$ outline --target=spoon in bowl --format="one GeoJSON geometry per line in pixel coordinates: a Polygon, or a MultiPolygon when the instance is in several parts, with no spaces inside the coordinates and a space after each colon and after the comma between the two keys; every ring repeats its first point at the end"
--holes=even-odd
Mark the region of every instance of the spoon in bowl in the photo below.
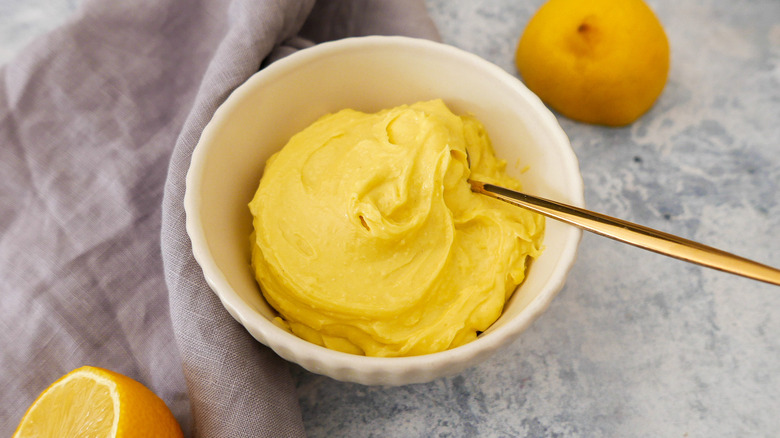
{"type": "Polygon", "coordinates": [[[534,211],[543,215],[622,242],[682,260],[775,285],[780,286],[780,270],[745,258],[689,240],[627,221],[566,204],[522,193],[491,184],[469,180],[472,191],[482,194],[534,211]]]}

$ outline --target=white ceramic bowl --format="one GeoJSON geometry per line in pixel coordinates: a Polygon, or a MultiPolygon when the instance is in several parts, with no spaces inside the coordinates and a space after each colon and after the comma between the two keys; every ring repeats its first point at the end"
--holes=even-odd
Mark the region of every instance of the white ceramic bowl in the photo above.
{"type": "Polygon", "coordinates": [[[364,357],[329,350],[298,338],[273,324],[274,311],[264,300],[250,268],[250,247],[251,217],[247,205],[256,190],[266,159],[293,135],[324,114],[346,108],[373,111],[423,100],[442,98],[456,114],[471,113],[482,121],[493,141],[497,155],[507,160],[509,173],[518,178],[527,192],[580,206],[584,205],[583,185],[576,158],[566,136],[552,114],[518,79],[475,55],[444,44],[403,37],[359,37],[321,44],[277,61],[251,77],[228,97],[205,129],[195,149],[186,182],[185,206],[187,231],[192,242],[194,256],[202,268],[206,279],[231,315],[257,339],[282,357],[312,371],[340,380],[369,384],[395,385],[422,382],[457,373],[481,361],[525,330],[548,306],[562,286],[575,258],[581,231],[548,219],[544,253],[531,265],[526,279],[509,301],[501,318],[474,342],[443,352],[421,356],[397,358],[364,357]]]}

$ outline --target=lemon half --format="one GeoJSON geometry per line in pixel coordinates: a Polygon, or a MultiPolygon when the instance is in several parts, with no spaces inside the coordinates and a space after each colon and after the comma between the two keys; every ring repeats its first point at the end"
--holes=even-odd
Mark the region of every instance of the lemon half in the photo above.
{"type": "Polygon", "coordinates": [[[139,382],[120,374],[97,367],[85,366],[68,373],[44,390],[27,411],[13,436],[15,438],[42,437],[158,437],[163,438],[183,436],[181,429],[170,411],[163,401],[139,382]]]}

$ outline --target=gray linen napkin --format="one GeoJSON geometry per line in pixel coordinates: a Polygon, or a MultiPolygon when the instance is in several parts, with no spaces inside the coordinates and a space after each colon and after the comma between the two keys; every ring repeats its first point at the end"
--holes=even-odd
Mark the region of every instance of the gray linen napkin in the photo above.
{"type": "Polygon", "coordinates": [[[9,436],[35,396],[61,375],[85,363],[112,369],[141,381],[164,399],[188,434],[209,437],[301,436],[304,432],[295,389],[285,362],[254,340],[225,311],[208,288],[192,256],[184,225],[183,199],[184,179],[193,147],[209,118],[230,92],[264,64],[311,43],[354,35],[398,34],[438,39],[421,0],[333,0],[327,1],[237,0],[139,0],[132,2],[85,1],[77,15],[60,28],[35,42],[0,70],[0,338],[0,436],[9,436]]]}

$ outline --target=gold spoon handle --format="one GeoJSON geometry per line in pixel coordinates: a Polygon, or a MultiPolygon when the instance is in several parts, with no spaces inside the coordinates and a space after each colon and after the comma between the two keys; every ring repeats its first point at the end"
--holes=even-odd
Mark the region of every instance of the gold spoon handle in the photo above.
{"type": "Polygon", "coordinates": [[[616,218],[558,202],[533,196],[490,184],[469,180],[473,191],[528,209],[549,217],[610,238],[652,251],[704,266],[780,286],[780,270],[735,255],[724,251],[676,236],[616,218]]]}

